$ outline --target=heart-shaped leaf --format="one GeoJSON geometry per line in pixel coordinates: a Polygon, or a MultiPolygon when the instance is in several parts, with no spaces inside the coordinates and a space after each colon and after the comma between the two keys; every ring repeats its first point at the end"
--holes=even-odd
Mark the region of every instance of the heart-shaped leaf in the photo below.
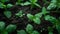
{"type": "Polygon", "coordinates": [[[29,34],[33,32],[33,26],[30,24],[28,24],[26,28],[26,30],[29,34]]]}
{"type": "Polygon", "coordinates": [[[11,4],[7,4],[7,8],[10,8],[14,5],[11,4]]]}
{"type": "Polygon", "coordinates": [[[27,17],[31,20],[33,20],[34,16],[31,14],[27,14],[27,17]]]}
{"type": "Polygon", "coordinates": [[[7,32],[11,32],[15,30],[16,29],[16,25],[13,25],[11,24],[7,26],[6,29],[7,32]]]}
{"type": "Polygon", "coordinates": [[[4,11],[4,15],[8,18],[10,18],[12,15],[11,11],[4,11]]]}

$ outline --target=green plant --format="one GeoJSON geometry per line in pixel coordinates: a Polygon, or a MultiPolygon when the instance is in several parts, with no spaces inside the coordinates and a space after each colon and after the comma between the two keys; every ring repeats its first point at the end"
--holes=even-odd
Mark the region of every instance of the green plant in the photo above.
{"type": "MultiPolygon", "coordinates": [[[[59,33],[60,34],[60,26],[59,28],[60,24],[59,21],[60,23],[60,21],[55,18],[55,17],[48,15],[46,17],[45,15],[45,20],[49,21],[55,26],[59,33]]],[[[51,33],[52,33],[52,32],[51,31],[51,33]]]]}
{"type": "Polygon", "coordinates": [[[23,17],[25,14],[24,15],[22,10],[20,10],[17,14],[16,12],[16,16],[21,17],[23,17]]]}
{"type": "Polygon", "coordinates": [[[4,11],[4,15],[8,18],[10,18],[12,15],[11,11],[4,11]]]}
{"type": "Polygon", "coordinates": [[[21,3],[21,6],[26,6],[32,4],[30,2],[26,1],[27,2],[21,3]]]}
{"type": "Polygon", "coordinates": [[[17,34],[27,34],[28,33],[28,34],[39,34],[39,32],[38,31],[34,30],[33,26],[30,24],[27,25],[25,30],[19,30],[17,31],[17,34]],[[25,31],[26,30],[26,31],[25,31]]]}
{"type": "Polygon", "coordinates": [[[22,5],[23,7],[23,2],[22,4],[23,0],[17,0],[16,5],[22,5]]]}
{"type": "Polygon", "coordinates": [[[10,4],[5,5],[4,3],[0,2],[0,7],[1,9],[5,9],[5,11],[3,12],[6,17],[9,18],[12,16],[11,10],[10,12],[8,9],[9,8],[10,8],[14,5],[10,4]]]}
{"type": "Polygon", "coordinates": [[[0,8],[6,8],[6,4],[5,6],[4,4],[0,2],[0,8]]]}
{"type": "Polygon", "coordinates": [[[30,0],[23,3],[22,4],[23,0],[17,0],[17,3],[15,4],[23,6],[31,5],[31,9],[32,8],[35,6],[36,6],[40,8],[42,7],[37,3],[35,3],[39,0],[30,0]]]}
{"type": "Polygon", "coordinates": [[[33,26],[30,24],[29,23],[26,27],[26,32],[28,32],[30,34],[40,34],[38,31],[34,30],[33,26]]]}
{"type": "Polygon", "coordinates": [[[6,34],[10,33],[16,29],[16,25],[11,25],[13,24],[8,25],[5,29],[5,22],[1,21],[0,22],[0,33],[2,34],[6,34]]]}
{"type": "Polygon", "coordinates": [[[42,9],[42,12],[40,12],[44,15],[45,15],[50,12],[48,11],[47,10],[44,6],[42,9]]]}
{"type": "Polygon", "coordinates": [[[29,19],[30,20],[35,22],[33,23],[40,24],[41,22],[41,21],[39,17],[41,16],[39,16],[40,14],[37,16],[37,13],[35,16],[30,14],[27,14],[27,16],[29,19]]]}
{"type": "Polygon", "coordinates": [[[51,2],[47,8],[48,10],[55,9],[57,7],[58,10],[60,7],[60,0],[51,0],[51,2]]]}
{"type": "Polygon", "coordinates": [[[29,23],[26,27],[26,31],[30,34],[33,32],[33,26],[30,24],[29,23]]]}
{"type": "Polygon", "coordinates": [[[5,7],[9,8],[13,7],[13,4],[7,4],[7,6],[5,7]]]}
{"type": "Polygon", "coordinates": [[[36,2],[39,0],[29,0],[31,4],[32,9],[35,5],[36,6],[40,8],[42,7],[36,2]]]}
{"type": "Polygon", "coordinates": [[[38,13],[34,15],[30,14],[27,14],[27,18],[28,16],[29,20],[34,21],[34,23],[38,24],[42,23],[41,22],[40,18],[44,15],[47,15],[45,14],[49,13],[44,6],[42,9],[42,12],[38,13]]]}
{"type": "Polygon", "coordinates": [[[45,18],[45,20],[47,20],[54,24],[54,25],[59,23],[59,22],[55,17],[48,15],[46,15],[45,18]]]}
{"type": "Polygon", "coordinates": [[[47,8],[48,10],[55,9],[57,7],[56,2],[57,4],[57,0],[51,0],[51,2],[49,6],[47,8]]]}
{"type": "Polygon", "coordinates": [[[5,5],[4,3],[0,2],[0,8],[7,10],[7,8],[11,8],[13,5],[14,4],[9,4],[5,5]]]}

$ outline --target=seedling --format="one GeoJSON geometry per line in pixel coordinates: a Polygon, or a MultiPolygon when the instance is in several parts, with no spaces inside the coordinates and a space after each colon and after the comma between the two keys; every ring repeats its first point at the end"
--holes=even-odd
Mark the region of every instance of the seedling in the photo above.
{"type": "Polygon", "coordinates": [[[24,15],[22,10],[20,11],[17,13],[16,12],[16,16],[21,17],[23,17],[25,14],[24,15]]]}
{"type": "Polygon", "coordinates": [[[49,6],[46,8],[49,10],[57,8],[55,7],[60,8],[60,0],[51,0],[51,2],[49,6]]]}
{"type": "Polygon", "coordinates": [[[45,15],[45,20],[47,20],[54,24],[58,24],[59,22],[55,17],[48,15],[46,17],[45,15]]]}
{"type": "Polygon", "coordinates": [[[34,8],[32,7],[36,6],[40,8],[42,7],[36,2],[39,0],[29,0],[31,4],[31,8],[34,8]]]}
{"type": "Polygon", "coordinates": [[[27,14],[27,17],[32,21],[34,21],[34,23],[38,24],[42,23],[41,22],[39,17],[41,16],[37,15],[39,16],[35,15],[36,16],[29,14],[27,14]]]}
{"type": "Polygon", "coordinates": [[[35,30],[34,29],[32,25],[30,24],[28,24],[26,28],[26,32],[28,32],[30,34],[39,34],[39,32],[35,30]]]}
{"type": "Polygon", "coordinates": [[[29,23],[26,27],[26,31],[24,30],[19,30],[18,29],[17,34],[28,34],[26,33],[31,34],[39,34],[39,32],[35,30],[34,29],[32,25],[30,24],[29,23]]]}
{"type": "Polygon", "coordinates": [[[20,5],[24,3],[21,2],[24,0],[17,0],[16,5],[20,5]]]}
{"type": "Polygon", "coordinates": [[[4,11],[4,15],[8,18],[10,18],[12,15],[11,11],[4,11]]]}
{"type": "Polygon", "coordinates": [[[51,0],[51,2],[49,6],[47,8],[48,10],[55,9],[57,7],[56,2],[57,4],[57,0],[51,0]]]}
{"type": "Polygon", "coordinates": [[[29,23],[26,27],[26,31],[30,34],[33,32],[33,26],[30,24],[29,23]]]}
{"type": "Polygon", "coordinates": [[[7,18],[10,18],[12,15],[11,11],[8,11],[7,8],[10,8],[14,5],[10,4],[5,5],[5,4],[0,2],[0,8],[5,9],[4,14],[7,18]]]}
{"type": "Polygon", "coordinates": [[[0,2],[0,8],[6,8],[6,4],[5,6],[4,4],[0,2]]]}
{"type": "Polygon", "coordinates": [[[31,4],[31,3],[27,1],[23,3],[21,3],[21,6],[27,6],[31,4]]]}
{"type": "MultiPolygon", "coordinates": [[[[60,24],[60,21],[53,17],[49,15],[47,15],[46,17],[45,15],[45,20],[47,20],[54,24],[54,25],[58,31],[59,33],[60,34],[60,26],[59,28],[60,24]]],[[[51,33],[52,33],[52,32],[51,31],[51,33]]]]}
{"type": "Polygon", "coordinates": [[[44,6],[42,9],[42,12],[40,12],[44,15],[47,15],[45,14],[49,13],[49,10],[48,12],[44,6]]]}
{"type": "Polygon", "coordinates": [[[5,22],[1,21],[0,22],[0,33],[2,34],[6,34],[10,33],[16,29],[16,25],[11,25],[13,24],[8,25],[5,29],[5,22]]]}
{"type": "Polygon", "coordinates": [[[10,8],[14,5],[11,4],[7,4],[7,8],[10,8]]]}
{"type": "Polygon", "coordinates": [[[35,3],[39,0],[31,0],[27,1],[24,3],[21,2],[24,0],[17,0],[17,3],[15,4],[23,6],[31,5],[31,7],[32,9],[35,5],[36,6],[40,8],[42,7],[37,3],[35,3]]]}
{"type": "Polygon", "coordinates": [[[40,17],[41,19],[42,15],[45,15],[50,12],[47,12],[46,8],[44,6],[42,9],[42,12],[38,13],[34,15],[30,14],[27,14],[27,16],[29,19],[30,20],[35,22],[33,23],[40,24],[41,22],[40,17]]]}

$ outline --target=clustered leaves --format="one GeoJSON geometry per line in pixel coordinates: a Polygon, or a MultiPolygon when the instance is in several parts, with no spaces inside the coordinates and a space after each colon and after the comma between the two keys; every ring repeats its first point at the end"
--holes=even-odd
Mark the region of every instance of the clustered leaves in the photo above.
{"type": "Polygon", "coordinates": [[[43,7],[42,10],[43,11],[34,15],[30,14],[27,14],[27,17],[32,21],[34,21],[34,23],[39,24],[41,23],[41,19],[40,19],[42,16],[48,14],[46,13],[50,13],[48,12],[47,11],[45,7],[43,7]]]}
{"type": "Polygon", "coordinates": [[[11,24],[6,27],[5,26],[5,22],[1,21],[0,22],[0,34],[7,34],[12,32],[15,31],[16,27],[16,25],[11,24]]]}
{"type": "Polygon", "coordinates": [[[31,9],[32,8],[35,6],[39,7],[40,9],[41,7],[38,3],[37,4],[38,0],[31,0],[27,1],[24,3],[21,2],[24,0],[16,0],[19,1],[15,4],[23,6],[31,5],[31,9]]]}
{"type": "Polygon", "coordinates": [[[17,14],[16,12],[16,16],[21,17],[23,17],[25,14],[24,15],[22,10],[20,10],[17,14]]]}
{"type": "Polygon", "coordinates": [[[60,8],[60,0],[51,0],[51,2],[49,6],[46,8],[49,10],[55,9],[56,7],[60,8]]]}
{"type": "Polygon", "coordinates": [[[17,34],[39,34],[39,32],[35,30],[34,30],[33,26],[31,24],[27,24],[26,29],[24,30],[19,30],[18,29],[17,34]],[[26,30],[26,31],[25,32],[25,30],[26,30]]]}

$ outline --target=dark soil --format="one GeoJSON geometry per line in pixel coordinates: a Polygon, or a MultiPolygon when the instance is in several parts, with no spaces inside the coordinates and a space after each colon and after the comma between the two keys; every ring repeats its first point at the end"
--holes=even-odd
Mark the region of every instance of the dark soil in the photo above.
{"type": "MultiPolygon", "coordinates": [[[[12,17],[9,19],[6,17],[5,16],[3,13],[5,10],[4,9],[0,9],[0,21],[4,21],[6,24],[6,26],[10,24],[16,24],[17,25],[17,29],[16,30],[19,30],[24,29],[25,30],[27,24],[32,24],[34,27],[34,29],[40,32],[41,29],[44,28],[46,29],[42,31],[41,34],[48,34],[48,32],[47,27],[50,26],[52,27],[54,25],[48,21],[44,20],[43,16],[41,19],[42,23],[39,25],[36,24],[30,21],[28,21],[28,17],[27,19],[26,15],[21,18],[19,16],[18,19],[15,15],[19,10],[23,10],[25,14],[30,13],[34,15],[35,14],[41,12],[41,9],[43,8],[40,8],[36,7],[31,10],[30,11],[30,6],[23,6],[25,7],[15,5],[15,4],[16,0],[11,0],[11,1],[6,3],[6,4],[10,3],[14,4],[14,6],[11,8],[7,10],[10,10],[12,13],[12,17]]],[[[58,17],[60,16],[59,13],[60,15],[59,11],[58,13],[54,12],[56,10],[52,10],[50,13],[50,15],[51,15],[57,18],[58,20],[58,17]]],[[[49,5],[42,5],[45,3],[41,0],[38,1],[40,2],[38,2],[42,7],[45,6],[45,7],[49,5]]],[[[54,27],[53,31],[54,29],[53,33],[54,31],[54,34],[58,34],[58,32],[54,27]]],[[[16,31],[14,32],[8,34],[17,34],[17,32],[16,31]]],[[[27,0],[23,1],[25,2],[27,0]]],[[[50,1],[51,0],[49,0],[49,1],[50,1]]]]}

